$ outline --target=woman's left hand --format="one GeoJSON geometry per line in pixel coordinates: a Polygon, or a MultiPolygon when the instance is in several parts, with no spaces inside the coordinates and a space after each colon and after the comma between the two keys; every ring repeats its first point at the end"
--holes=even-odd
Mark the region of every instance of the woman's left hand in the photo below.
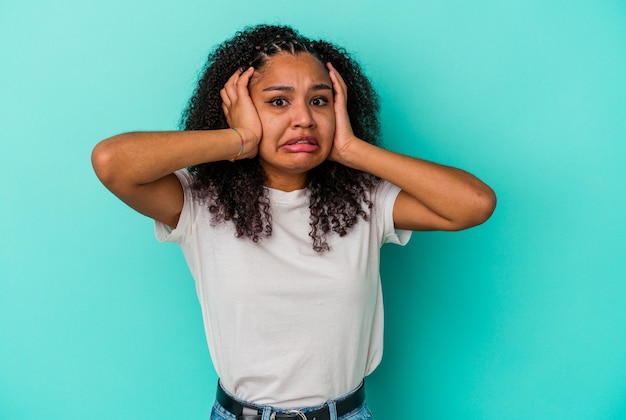
{"type": "Polygon", "coordinates": [[[330,62],[326,64],[329,71],[329,75],[333,85],[334,93],[335,132],[333,146],[328,159],[341,163],[345,163],[347,159],[347,154],[351,144],[359,139],[355,137],[352,129],[347,110],[347,85],[339,73],[330,62]]]}

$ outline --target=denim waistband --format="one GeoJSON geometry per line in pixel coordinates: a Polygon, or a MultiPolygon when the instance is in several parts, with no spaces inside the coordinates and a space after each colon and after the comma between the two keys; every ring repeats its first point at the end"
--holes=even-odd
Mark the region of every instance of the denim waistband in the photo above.
{"type": "Polygon", "coordinates": [[[231,394],[219,383],[217,393],[217,401],[222,407],[234,415],[239,420],[279,420],[283,419],[302,420],[334,420],[354,410],[363,404],[365,399],[364,386],[363,381],[358,387],[346,394],[337,398],[316,406],[310,407],[301,407],[297,409],[292,409],[278,408],[273,406],[257,404],[240,399],[231,394]]]}

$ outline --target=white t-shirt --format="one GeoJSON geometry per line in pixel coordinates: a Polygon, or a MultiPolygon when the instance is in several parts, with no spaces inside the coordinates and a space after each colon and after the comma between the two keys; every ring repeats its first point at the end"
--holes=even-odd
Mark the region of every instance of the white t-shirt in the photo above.
{"type": "Polygon", "coordinates": [[[208,209],[192,197],[189,187],[191,176],[187,170],[176,172],[183,186],[185,201],[177,228],[173,230],[157,221],[155,229],[158,240],[179,243],[195,281],[202,312],[208,346],[215,369],[225,389],[242,400],[284,408],[314,406],[342,395],[355,388],[380,363],[383,346],[383,310],[379,268],[379,250],[383,243],[407,244],[410,231],[395,231],[391,212],[399,189],[390,183],[381,182],[373,198],[374,205],[368,221],[360,220],[344,238],[332,233],[327,238],[331,250],[321,254],[314,251],[309,233],[309,202],[307,190],[287,192],[269,189],[272,217],[272,234],[255,243],[247,238],[236,238],[233,222],[214,223],[208,209]]]}

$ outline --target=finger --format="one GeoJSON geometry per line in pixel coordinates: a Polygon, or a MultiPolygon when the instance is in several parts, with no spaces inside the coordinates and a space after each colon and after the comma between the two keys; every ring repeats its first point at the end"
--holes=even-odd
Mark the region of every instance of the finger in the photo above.
{"type": "Polygon", "coordinates": [[[341,75],[339,73],[330,62],[326,64],[329,71],[329,76],[333,84],[333,88],[338,101],[340,100],[345,102],[347,97],[347,86],[341,75]]]}
{"type": "Polygon", "coordinates": [[[227,121],[229,127],[232,126],[230,118],[229,109],[230,108],[223,103],[222,104],[222,109],[227,121]]]}
{"type": "Polygon", "coordinates": [[[337,129],[336,134],[340,132],[346,134],[352,131],[347,111],[347,86],[341,75],[338,72],[331,63],[326,63],[329,70],[329,76],[333,84],[335,99],[334,107],[336,118],[337,129]]]}
{"type": "Polygon", "coordinates": [[[236,82],[237,93],[241,95],[248,95],[248,86],[251,78],[254,72],[254,67],[250,66],[246,71],[241,72],[236,82]]]}
{"type": "Polygon", "coordinates": [[[223,89],[230,99],[233,100],[236,98],[237,92],[236,85],[241,73],[241,72],[240,68],[234,73],[232,74],[226,82],[223,88],[223,89]]]}
{"type": "Polygon", "coordinates": [[[226,85],[234,85],[240,76],[241,72],[241,69],[237,69],[229,78],[225,84],[226,85]]]}
{"type": "Polygon", "coordinates": [[[231,100],[226,91],[223,87],[220,91],[220,96],[222,100],[223,104],[229,107],[231,106],[231,100]]]}
{"type": "Polygon", "coordinates": [[[347,86],[342,76],[332,64],[332,63],[328,62],[327,65],[328,70],[329,68],[329,75],[331,76],[331,80],[335,81],[333,82],[337,82],[345,89],[343,90],[347,90],[347,86]],[[334,77],[335,80],[333,80],[334,77]]]}

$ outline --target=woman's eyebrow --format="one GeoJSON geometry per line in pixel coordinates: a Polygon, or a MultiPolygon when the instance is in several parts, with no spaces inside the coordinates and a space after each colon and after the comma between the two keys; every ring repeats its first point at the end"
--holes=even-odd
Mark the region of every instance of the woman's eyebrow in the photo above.
{"type": "Polygon", "coordinates": [[[318,90],[331,90],[332,92],[332,88],[328,85],[324,83],[319,83],[321,84],[317,84],[312,87],[311,90],[317,91],[318,90]]]}
{"type": "MultiPolygon", "coordinates": [[[[264,88],[262,92],[273,91],[294,92],[295,88],[290,86],[284,85],[275,85],[264,88]]],[[[332,88],[328,85],[324,83],[314,85],[309,89],[313,91],[324,90],[331,90],[332,92],[332,88]]]]}
{"type": "Polygon", "coordinates": [[[292,87],[283,85],[273,85],[275,86],[270,86],[262,90],[263,92],[270,91],[281,91],[292,92],[296,90],[292,87]]]}

